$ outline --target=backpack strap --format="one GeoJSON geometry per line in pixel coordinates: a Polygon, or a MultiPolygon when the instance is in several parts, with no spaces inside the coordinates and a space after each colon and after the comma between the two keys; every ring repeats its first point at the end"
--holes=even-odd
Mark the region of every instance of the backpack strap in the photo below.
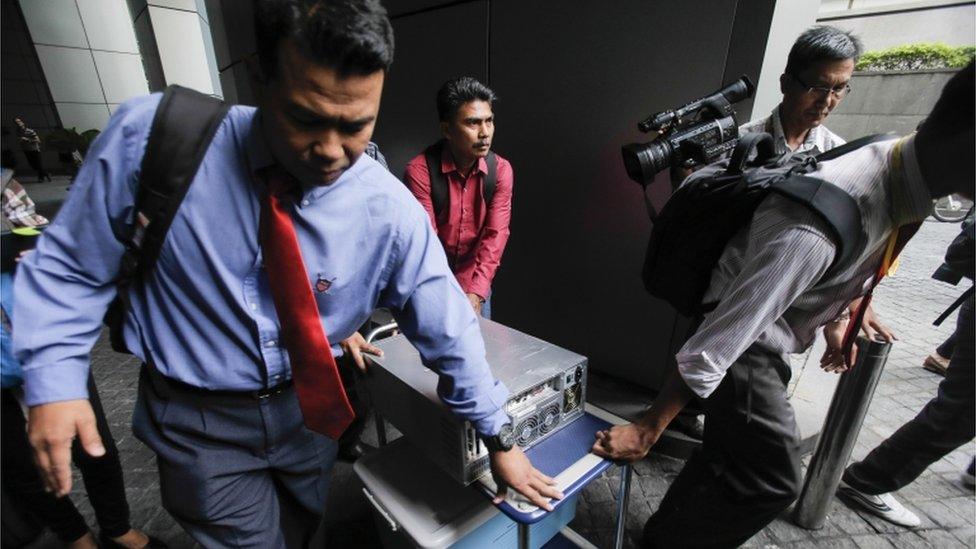
{"type": "Polygon", "coordinates": [[[490,205],[497,186],[497,157],[494,152],[489,151],[486,158],[487,170],[487,174],[484,181],[483,190],[483,196],[485,203],[490,205]]]}
{"type": "Polygon", "coordinates": [[[962,294],[933,322],[933,326],[939,326],[958,308],[968,299],[974,295],[974,289],[976,286],[971,286],[962,294]]]}
{"type": "Polygon", "coordinates": [[[135,214],[131,231],[126,242],[117,281],[118,297],[110,306],[105,319],[110,328],[113,349],[127,353],[122,333],[124,311],[130,308],[129,290],[133,283],[153,268],[172,221],[193,180],[214,136],[230,106],[218,99],[187,88],[171,84],[165,91],[153,119],[146,149],[142,162],[134,205],[135,214]]]}
{"type": "MultiPolygon", "coordinates": [[[[425,149],[425,158],[430,179],[430,193],[435,215],[438,219],[449,204],[449,196],[448,179],[441,169],[442,150],[445,144],[443,139],[425,149]]],[[[497,187],[497,155],[490,150],[486,158],[487,172],[484,182],[482,194],[486,204],[490,204],[497,187]]]]}
{"type": "Polygon", "coordinates": [[[448,181],[446,176],[441,169],[441,163],[444,140],[440,140],[425,150],[425,158],[428,170],[430,181],[430,194],[435,214],[435,218],[439,218],[448,205],[449,197],[448,181]]]}
{"type": "Polygon", "coordinates": [[[138,190],[135,202],[136,219],[127,252],[137,253],[134,264],[123,261],[124,276],[135,277],[152,270],[173,219],[209,147],[211,141],[230,106],[218,99],[187,88],[172,85],[167,87],[154,117],[145,154],[142,160],[138,190]]]}
{"type": "Polygon", "coordinates": [[[757,152],[756,163],[763,164],[776,156],[775,149],[775,144],[773,138],[770,134],[762,132],[757,132],[746,134],[740,138],[734,150],[725,173],[728,175],[741,175],[754,150],[757,152]]]}
{"type": "Polygon", "coordinates": [[[837,248],[831,268],[854,257],[864,240],[861,214],[856,201],[843,189],[821,179],[800,175],[795,175],[769,185],[770,191],[787,197],[806,206],[823,220],[831,231],[831,237],[837,248]]]}
{"type": "Polygon", "coordinates": [[[899,136],[890,131],[889,133],[875,134],[859,138],[819,154],[814,158],[819,162],[831,160],[853,151],[867,145],[877,142],[893,139],[899,136]]]}

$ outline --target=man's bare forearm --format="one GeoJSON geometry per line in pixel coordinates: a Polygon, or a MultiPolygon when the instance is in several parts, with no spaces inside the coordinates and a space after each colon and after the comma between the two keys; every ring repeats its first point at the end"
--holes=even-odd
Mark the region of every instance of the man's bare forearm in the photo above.
{"type": "Polygon", "coordinates": [[[649,409],[639,421],[645,427],[656,433],[662,433],[674,418],[695,395],[688,387],[676,369],[671,369],[660,392],[649,409]]]}

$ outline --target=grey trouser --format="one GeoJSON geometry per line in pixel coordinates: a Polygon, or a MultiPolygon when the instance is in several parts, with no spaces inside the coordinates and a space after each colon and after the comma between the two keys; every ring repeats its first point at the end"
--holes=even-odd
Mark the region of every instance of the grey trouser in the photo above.
{"type": "Polygon", "coordinates": [[[327,495],[329,480],[337,449],[335,441],[305,428],[293,387],[261,399],[242,395],[209,395],[161,382],[158,374],[151,376],[143,366],[133,421],[133,433],[156,452],[163,507],[204,547],[245,547],[264,548],[297,547],[306,545],[320,522],[327,495]]]}

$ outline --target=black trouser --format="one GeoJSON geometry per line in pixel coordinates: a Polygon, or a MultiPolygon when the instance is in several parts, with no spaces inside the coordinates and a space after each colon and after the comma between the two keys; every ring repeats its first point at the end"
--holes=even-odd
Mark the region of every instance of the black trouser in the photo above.
{"type": "Polygon", "coordinates": [[[37,174],[38,181],[50,177],[43,167],[41,153],[38,151],[25,150],[24,153],[29,165],[37,174]]]}
{"type": "Polygon", "coordinates": [[[868,454],[865,459],[848,467],[843,478],[846,483],[863,492],[876,495],[895,491],[914,481],[928,466],[973,438],[976,433],[974,386],[976,382],[976,356],[974,352],[974,300],[971,296],[960,308],[956,328],[956,343],[945,378],[939,385],[937,396],[928,403],[919,414],[868,454]]]}
{"type": "Polygon", "coordinates": [[[948,358],[952,358],[957,340],[958,334],[958,330],[952,333],[944,342],[937,347],[936,351],[941,357],[948,358]]]}
{"type": "MultiPolygon", "coordinates": [[[[25,429],[26,422],[19,404],[10,390],[4,388],[0,401],[3,450],[0,454],[3,482],[8,494],[47,526],[65,543],[77,540],[90,530],[69,497],[57,498],[44,491],[43,483],[33,461],[32,453],[25,429]]],[[[100,458],[90,457],[76,440],[72,448],[72,458],[80,471],[101,532],[110,537],[118,537],[129,531],[129,510],[125,495],[124,482],[118,451],[108,425],[93,378],[89,376],[88,389],[98,428],[106,453],[100,458]]]]}
{"type": "Polygon", "coordinates": [[[657,511],[647,522],[644,529],[644,543],[650,547],[673,548],[737,547],[764,527],[796,499],[800,484],[800,464],[799,437],[792,408],[787,400],[786,389],[790,374],[790,367],[780,356],[752,346],[732,366],[719,386],[705,402],[706,422],[702,446],[692,456],[668,490],[657,511]]]}

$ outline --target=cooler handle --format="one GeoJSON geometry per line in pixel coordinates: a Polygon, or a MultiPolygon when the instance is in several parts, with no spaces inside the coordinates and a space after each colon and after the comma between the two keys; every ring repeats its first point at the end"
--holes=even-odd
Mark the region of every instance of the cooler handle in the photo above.
{"type": "Polygon", "coordinates": [[[394,519],[390,515],[375,498],[371,492],[367,489],[363,487],[362,491],[367,499],[376,510],[387,522],[392,532],[398,531],[398,525],[394,519]]]}

